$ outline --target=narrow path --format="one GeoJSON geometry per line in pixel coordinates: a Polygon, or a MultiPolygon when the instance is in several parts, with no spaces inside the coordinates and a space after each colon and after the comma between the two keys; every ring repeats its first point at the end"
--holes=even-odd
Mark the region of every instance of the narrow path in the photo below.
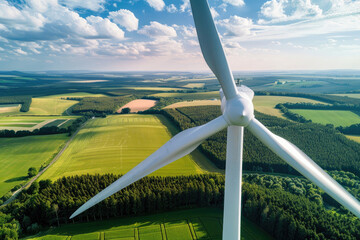
{"type": "Polygon", "coordinates": [[[16,199],[17,195],[24,189],[31,186],[31,184],[35,181],[50,167],[58,160],[63,153],[68,147],[74,138],[78,133],[86,124],[87,123],[86,121],[83,125],[78,128],[78,129],[71,137],[66,143],[63,148],[62,148],[48,165],[43,169],[34,177],[28,182],[23,186],[21,188],[14,192],[12,196],[0,206],[0,208],[1,208],[12,202],[12,201],[16,199]]]}

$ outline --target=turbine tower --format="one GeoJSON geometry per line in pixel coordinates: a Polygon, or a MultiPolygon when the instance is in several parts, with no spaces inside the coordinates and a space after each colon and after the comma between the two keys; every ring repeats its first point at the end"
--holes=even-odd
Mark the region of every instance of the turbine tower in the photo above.
{"type": "Polygon", "coordinates": [[[91,199],[74,212],[69,218],[73,218],[98,203],[136,181],[164,166],[190,153],[198,147],[205,139],[226,128],[228,132],[227,137],[225,184],[225,192],[223,234],[223,240],[240,240],[241,206],[242,153],[243,149],[243,135],[245,127],[271,150],[290,165],[336,200],[360,219],[360,202],[355,198],[333,179],[312,160],[293,144],[281,137],[274,134],[255,118],[252,100],[255,92],[245,86],[236,87],[235,83],[224,52],[218,33],[213,20],[207,0],[190,0],[195,24],[201,49],[206,62],[221,84],[221,105],[222,115],[206,124],[183,131],[178,134],[142,162],[91,199]]]}

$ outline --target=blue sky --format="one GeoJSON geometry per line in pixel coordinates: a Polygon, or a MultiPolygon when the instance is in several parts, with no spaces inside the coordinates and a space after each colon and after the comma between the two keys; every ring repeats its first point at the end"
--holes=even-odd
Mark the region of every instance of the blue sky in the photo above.
{"type": "MultiPolygon", "coordinates": [[[[208,69],[201,55],[196,36],[188,0],[66,0],[0,0],[0,70],[51,70],[138,71],[203,71],[208,69]]],[[[209,0],[210,5],[227,54],[231,68],[238,71],[265,70],[353,69],[360,69],[360,0],[209,0]]]]}

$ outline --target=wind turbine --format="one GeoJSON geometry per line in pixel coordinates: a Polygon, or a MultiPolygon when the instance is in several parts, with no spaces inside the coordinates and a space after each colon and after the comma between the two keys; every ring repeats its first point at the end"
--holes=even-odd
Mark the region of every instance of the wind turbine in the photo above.
{"type": "Polygon", "coordinates": [[[242,155],[243,149],[243,132],[244,126],[277,155],[353,213],[360,219],[360,203],[349,193],[297,147],[288,141],[274,134],[270,131],[254,117],[254,109],[252,101],[255,92],[245,86],[237,87],[236,86],[208,5],[207,0],[190,0],[195,24],[202,52],[206,62],[221,84],[222,89],[220,90],[222,115],[206,124],[186,130],[178,134],[142,162],[91,199],[74,212],[69,218],[73,218],[98,203],[136,181],[164,166],[192,152],[207,138],[222,130],[227,128],[227,145],[224,213],[223,230],[223,240],[240,240],[241,204],[242,155]]]}

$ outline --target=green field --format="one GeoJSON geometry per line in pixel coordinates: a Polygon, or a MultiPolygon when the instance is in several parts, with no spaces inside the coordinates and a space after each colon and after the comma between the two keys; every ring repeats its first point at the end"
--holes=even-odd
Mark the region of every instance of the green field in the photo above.
{"type": "Polygon", "coordinates": [[[352,94],[330,94],[333,95],[338,96],[342,96],[351,98],[355,98],[359,99],[360,98],[360,94],[354,94],[356,93],[352,94]]]}
{"type": "Polygon", "coordinates": [[[60,135],[38,136],[33,136],[18,138],[0,138],[0,167],[0,196],[2,196],[15,186],[25,181],[28,168],[33,167],[39,168],[43,163],[48,162],[59,149],[59,147],[63,145],[68,138],[65,134],[58,134],[60,135]]]}
{"type": "MultiPolygon", "coordinates": [[[[63,176],[68,176],[85,174],[106,173],[124,174],[134,167],[170,139],[171,135],[167,126],[174,128],[162,114],[157,116],[149,115],[139,115],[131,114],[129,115],[116,115],[90,120],[74,139],[70,145],[55,164],[42,175],[41,179],[56,179],[63,176]]],[[[210,162],[203,155],[195,152],[195,154],[185,157],[155,172],[154,175],[184,175],[195,174],[205,172],[194,161],[194,155],[197,161],[206,162],[210,162]]],[[[206,167],[212,165],[204,165],[206,167]]]]}
{"type": "Polygon", "coordinates": [[[351,126],[349,125],[360,123],[360,117],[356,114],[350,111],[332,110],[311,110],[295,109],[291,109],[291,111],[303,116],[307,119],[311,119],[312,121],[316,123],[327,124],[332,124],[335,126],[351,126]]]}
{"type": "Polygon", "coordinates": [[[305,98],[292,97],[282,96],[255,96],[253,101],[255,109],[256,110],[260,112],[282,118],[285,118],[280,111],[280,110],[275,108],[275,106],[279,103],[287,103],[285,102],[296,103],[302,102],[311,103],[320,103],[324,104],[325,103],[305,98]]]}
{"type": "Polygon", "coordinates": [[[211,91],[213,92],[208,92],[190,93],[159,93],[151,95],[149,96],[162,97],[171,97],[182,98],[185,100],[189,99],[190,100],[198,100],[207,99],[220,98],[219,92],[217,91],[211,91]]]}
{"type": "Polygon", "coordinates": [[[62,94],[52,95],[41,97],[42,98],[59,98],[68,98],[66,97],[74,98],[91,97],[106,97],[106,95],[102,94],[96,94],[84,92],[73,92],[75,93],[70,93],[62,94]]]}
{"type": "MultiPolygon", "coordinates": [[[[40,128],[45,126],[50,127],[48,126],[53,126],[57,121],[57,125],[61,124],[60,123],[65,121],[78,118],[78,116],[25,116],[13,115],[11,116],[0,116],[0,130],[2,129],[15,130],[31,130],[40,128]]],[[[65,123],[63,127],[69,126],[67,125],[72,123],[69,121],[65,123]]]]}
{"type": "Polygon", "coordinates": [[[31,106],[29,111],[27,112],[21,112],[16,108],[10,111],[2,113],[0,111],[0,116],[13,115],[62,115],[68,108],[77,103],[77,101],[64,100],[56,98],[34,98],[33,97],[31,106]]]}
{"type": "MultiPolygon", "coordinates": [[[[52,239],[56,240],[77,239],[89,240],[93,239],[100,240],[108,240],[112,239],[125,240],[162,240],[166,239],[171,240],[191,240],[198,239],[221,240],[222,232],[222,209],[207,208],[201,209],[193,209],[170,212],[147,216],[126,218],[122,218],[86,223],[64,225],[58,228],[53,228],[43,233],[38,234],[36,237],[27,237],[26,240],[43,240],[52,239]]],[[[242,240],[261,240],[272,239],[267,233],[248,220],[242,217],[241,234],[242,232],[242,240]]]]}
{"type": "MultiPolygon", "coordinates": [[[[255,96],[253,101],[255,110],[266,114],[271,115],[282,118],[285,118],[279,110],[274,107],[279,103],[284,103],[288,102],[293,103],[305,102],[310,103],[318,103],[327,104],[325,103],[305,98],[292,97],[280,96],[255,96]]],[[[197,100],[193,101],[187,101],[175,103],[165,108],[172,108],[192,106],[213,105],[221,105],[220,101],[208,100],[197,100]]],[[[155,94],[158,96],[181,96],[181,93],[162,93],[160,94],[155,94]]],[[[202,96],[207,96],[204,94],[215,97],[215,92],[210,92],[208,93],[202,93],[202,96]]],[[[199,94],[201,93],[196,93],[199,94]]]]}

